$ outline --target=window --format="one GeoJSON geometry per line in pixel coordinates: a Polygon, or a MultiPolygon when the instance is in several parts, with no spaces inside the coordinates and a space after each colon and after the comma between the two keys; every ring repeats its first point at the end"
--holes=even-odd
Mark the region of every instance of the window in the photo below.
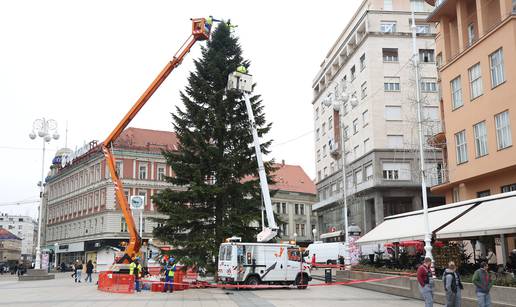
{"type": "Polygon", "coordinates": [[[282,212],[283,214],[287,214],[287,204],[286,203],[282,203],[282,212]]]}
{"type": "Polygon", "coordinates": [[[453,109],[457,109],[463,105],[462,95],[461,82],[461,78],[462,77],[458,76],[450,82],[452,97],[452,105],[453,109]]]}
{"type": "Polygon", "coordinates": [[[361,72],[364,68],[365,70],[366,65],[365,60],[366,59],[365,52],[360,58],[360,66],[361,72]]]}
{"type": "Polygon", "coordinates": [[[393,10],[392,0],[384,0],[384,4],[383,9],[386,10],[393,10]]]}
{"type": "Polygon", "coordinates": [[[358,133],[358,119],[354,119],[356,120],[353,120],[353,132],[354,134],[358,133]]]}
{"type": "Polygon", "coordinates": [[[482,95],[483,91],[481,73],[480,63],[477,63],[468,70],[469,74],[470,84],[470,88],[471,100],[472,100],[482,95]]]}
{"type": "Polygon", "coordinates": [[[368,110],[366,110],[362,113],[362,117],[363,125],[364,127],[368,125],[368,120],[369,122],[368,117],[369,117],[368,114],[368,110]]]}
{"type": "Polygon", "coordinates": [[[140,165],[139,168],[139,179],[147,179],[147,166],[145,165],[140,165]]]}
{"type": "Polygon", "coordinates": [[[437,86],[436,79],[432,78],[422,78],[421,85],[421,91],[424,92],[437,92],[437,86]]]}
{"type": "Polygon", "coordinates": [[[382,48],[382,54],[384,63],[385,62],[397,62],[399,61],[398,54],[398,49],[396,48],[382,48]]]}
{"type": "Polygon", "coordinates": [[[359,145],[356,145],[353,150],[354,156],[355,160],[356,159],[360,156],[359,149],[359,145]]]}
{"type": "Polygon", "coordinates": [[[295,206],[295,215],[299,215],[299,204],[296,203],[295,206]]]}
{"type": "Polygon", "coordinates": [[[324,167],[323,170],[324,179],[325,178],[329,175],[328,174],[327,167],[324,167]]]}
{"type": "Polygon", "coordinates": [[[350,70],[351,81],[352,80],[354,80],[356,76],[356,74],[355,65],[353,65],[350,70]]]}
{"type": "Polygon", "coordinates": [[[387,91],[400,91],[400,78],[398,77],[385,77],[384,82],[384,90],[387,91]]]}
{"type": "Polygon", "coordinates": [[[316,140],[317,142],[320,138],[320,128],[317,128],[316,130],[315,137],[316,135],[316,140]]]}
{"type": "Polygon", "coordinates": [[[305,235],[305,224],[296,224],[296,232],[298,236],[304,237],[305,235]]]}
{"type": "Polygon", "coordinates": [[[469,24],[467,28],[468,38],[468,46],[471,46],[475,40],[475,31],[474,24],[472,23],[470,24],[469,24]]]}
{"type": "Polygon", "coordinates": [[[516,183],[512,183],[514,184],[506,185],[501,187],[501,192],[504,193],[514,191],[516,191],[516,183]]]}
{"type": "Polygon", "coordinates": [[[475,143],[476,158],[484,156],[488,154],[487,139],[487,134],[486,125],[485,121],[483,121],[478,123],[473,126],[475,143]]]}
{"type": "Polygon", "coordinates": [[[398,121],[402,120],[401,111],[401,106],[385,106],[385,119],[388,121],[398,121]]]}
{"type": "Polygon", "coordinates": [[[382,21],[381,23],[380,30],[381,32],[386,33],[392,33],[396,32],[396,22],[394,21],[382,21]]]}
{"type": "Polygon", "coordinates": [[[123,232],[127,232],[128,230],[127,223],[124,217],[121,217],[121,230],[119,231],[123,232]]]}
{"type": "Polygon", "coordinates": [[[280,225],[281,231],[281,233],[284,235],[282,236],[287,236],[288,234],[288,224],[282,224],[280,225]]]}
{"type": "Polygon", "coordinates": [[[411,9],[415,11],[416,12],[424,12],[425,10],[425,5],[424,0],[411,0],[411,9]]]}
{"type": "Polygon", "coordinates": [[[344,129],[344,139],[347,140],[349,136],[349,126],[345,126],[344,129]]]}
{"type": "Polygon", "coordinates": [[[318,119],[319,117],[319,107],[317,107],[315,111],[315,118],[318,119]]]}
{"type": "Polygon", "coordinates": [[[493,88],[499,85],[505,81],[504,77],[503,58],[503,52],[502,48],[500,48],[489,56],[490,60],[491,79],[491,83],[492,87],[493,88]]]}
{"type": "Polygon", "coordinates": [[[364,146],[364,153],[367,153],[370,149],[370,142],[369,137],[367,140],[366,138],[363,142],[364,146]]]}
{"type": "Polygon", "coordinates": [[[323,158],[327,156],[326,149],[326,145],[323,145],[323,158]]]}
{"type": "Polygon", "coordinates": [[[483,191],[477,192],[477,198],[486,197],[486,196],[490,196],[490,190],[487,190],[483,191]]]}
{"type": "Polygon", "coordinates": [[[420,62],[427,63],[431,63],[435,62],[434,54],[434,50],[432,49],[419,49],[419,58],[420,62]]]}
{"type": "Polygon", "coordinates": [[[165,167],[163,166],[158,166],[157,171],[157,180],[162,181],[166,180],[165,179],[165,167]]]}
{"type": "Polygon", "coordinates": [[[401,163],[385,162],[382,164],[383,172],[382,170],[383,175],[383,179],[390,180],[411,180],[410,165],[409,163],[401,163]]]}
{"type": "Polygon", "coordinates": [[[456,152],[457,164],[459,164],[464,163],[468,161],[467,153],[467,149],[466,136],[465,130],[462,130],[462,131],[455,134],[456,148],[456,152]]]}
{"type": "Polygon", "coordinates": [[[318,171],[318,181],[321,181],[322,177],[321,176],[321,171],[318,171]]]}
{"type": "Polygon", "coordinates": [[[143,197],[144,201],[143,200],[144,208],[147,203],[147,192],[145,191],[140,191],[139,190],[138,195],[143,197]]]}
{"type": "Polygon", "coordinates": [[[366,181],[372,180],[373,178],[373,168],[372,164],[365,166],[365,171],[366,181]]]}
{"type": "Polygon", "coordinates": [[[363,181],[363,176],[362,169],[359,169],[355,171],[355,180],[356,184],[361,184],[363,181]]]}
{"type": "Polygon", "coordinates": [[[321,131],[322,129],[322,135],[325,135],[326,133],[326,123],[323,123],[322,126],[321,131]]]}
{"type": "Polygon", "coordinates": [[[430,33],[430,25],[426,24],[416,24],[416,33],[421,34],[426,34],[430,33]]]}
{"type": "Polygon", "coordinates": [[[500,150],[508,147],[512,145],[512,139],[510,127],[509,115],[508,111],[506,111],[495,115],[495,121],[497,141],[497,148],[500,150]]]}
{"type": "Polygon", "coordinates": [[[298,214],[302,215],[305,215],[305,205],[303,204],[299,204],[299,211],[300,213],[298,214]]]}
{"type": "Polygon", "coordinates": [[[387,144],[388,148],[403,148],[403,135],[387,135],[387,144]]]}
{"type": "Polygon", "coordinates": [[[363,82],[365,83],[362,83],[361,88],[361,99],[364,99],[367,95],[367,82],[363,82]]]}
{"type": "Polygon", "coordinates": [[[334,162],[331,162],[330,165],[330,172],[332,175],[335,171],[334,162]]]}
{"type": "Polygon", "coordinates": [[[328,119],[328,130],[331,130],[333,126],[333,118],[331,115],[328,119]]]}
{"type": "Polygon", "coordinates": [[[320,150],[317,150],[317,161],[318,163],[321,159],[321,154],[320,150]]]}
{"type": "Polygon", "coordinates": [[[461,201],[460,200],[460,194],[459,187],[454,187],[452,193],[452,201],[455,202],[461,201]]]}
{"type": "Polygon", "coordinates": [[[440,120],[439,107],[435,106],[425,106],[422,111],[423,111],[423,119],[427,121],[438,121],[440,120]]]}

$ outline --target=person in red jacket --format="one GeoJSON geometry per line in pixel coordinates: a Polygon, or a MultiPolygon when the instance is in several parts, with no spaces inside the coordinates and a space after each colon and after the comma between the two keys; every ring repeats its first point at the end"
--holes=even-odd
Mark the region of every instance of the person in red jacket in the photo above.
{"type": "Polygon", "coordinates": [[[430,257],[426,257],[422,265],[420,265],[417,271],[417,280],[419,285],[419,289],[423,299],[425,302],[425,307],[433,307],[433,285],[434,283],[431,268],[432,261],[430,257]]]}

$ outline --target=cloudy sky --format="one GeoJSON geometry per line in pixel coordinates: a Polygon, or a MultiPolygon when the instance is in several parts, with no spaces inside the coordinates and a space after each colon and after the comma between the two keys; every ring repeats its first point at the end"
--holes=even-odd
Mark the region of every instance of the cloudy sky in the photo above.
{"type": "MultiPolygon", "coordinates": [[[[274,122],[270,136],[274,141],[270,158],[302,166],[310,177],[315,177],[311,84],[322,60],[362,0],[282,1],[82,1],[0,1],[0,102],[2,107],[0,125],[1,136],[0,151],[2,170],[0,177],[0,211],[5,212],[35,215],[37,203],[9,207],[5,203],[37,199],[41,168],[41,139],[32,140],[28,137],[35,119],[45,117],[58,121],[61,139],[49,143],[44,165],[47,170],[57,149],[65,146],[65,128],[68,124],[68,147],[74,148],[92,140],[103,140],[137,99],[188,36],[191,30],[190,18],[211,15],[217,18],[229,19],[238,26],[237,31],[246,58],[252,61],[251,72],[258,85],[256,92],[262,94],[268,120],[274,122]]],[[[193,68],[192,59],[200,56],[200,46],[195,46],[179,68],[175,70],[129,126],[152,129],[172,130],[170,113],[179,102],[179,92],[186,84],[186,74],[193,68]]]]}

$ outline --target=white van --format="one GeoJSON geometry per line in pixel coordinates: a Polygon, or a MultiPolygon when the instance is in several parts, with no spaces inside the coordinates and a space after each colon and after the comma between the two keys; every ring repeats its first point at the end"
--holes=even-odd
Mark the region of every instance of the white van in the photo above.
{"type": "Polygon", "coordinates": [[[308,263],[312,263],[312,258],[315,253],[315,262],[318,263],[333,264],[337,264],[340,257],[344,257],[344,242],[332,242],[330,243],[314,243],[309,245],[305,251],[306,258],[305,258],[308,263]]]}
{"type": "Polygon", "coordinates": [[[311,280],[309,264],[301,262],[302,257],[297,246],[289,244],[229,242],[221,244],[219,251],[218,272],[218,279],[221,283],[254,285],[263,284],[296,285],[301,289],[305,289],[307,284],[311,280]]]}

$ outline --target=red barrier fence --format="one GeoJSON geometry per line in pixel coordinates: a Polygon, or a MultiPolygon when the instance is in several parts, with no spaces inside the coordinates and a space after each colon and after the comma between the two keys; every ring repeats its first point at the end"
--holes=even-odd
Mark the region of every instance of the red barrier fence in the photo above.
{"type": "Polygon", "coordinates": [[[98,282],[98,290],[107,292],[116,293],[133,293],[134,291],[135,283],[134,279],[134,275],[122,274],[114,273],[111,271],[104,271],[100,272],[98,282]]]}

